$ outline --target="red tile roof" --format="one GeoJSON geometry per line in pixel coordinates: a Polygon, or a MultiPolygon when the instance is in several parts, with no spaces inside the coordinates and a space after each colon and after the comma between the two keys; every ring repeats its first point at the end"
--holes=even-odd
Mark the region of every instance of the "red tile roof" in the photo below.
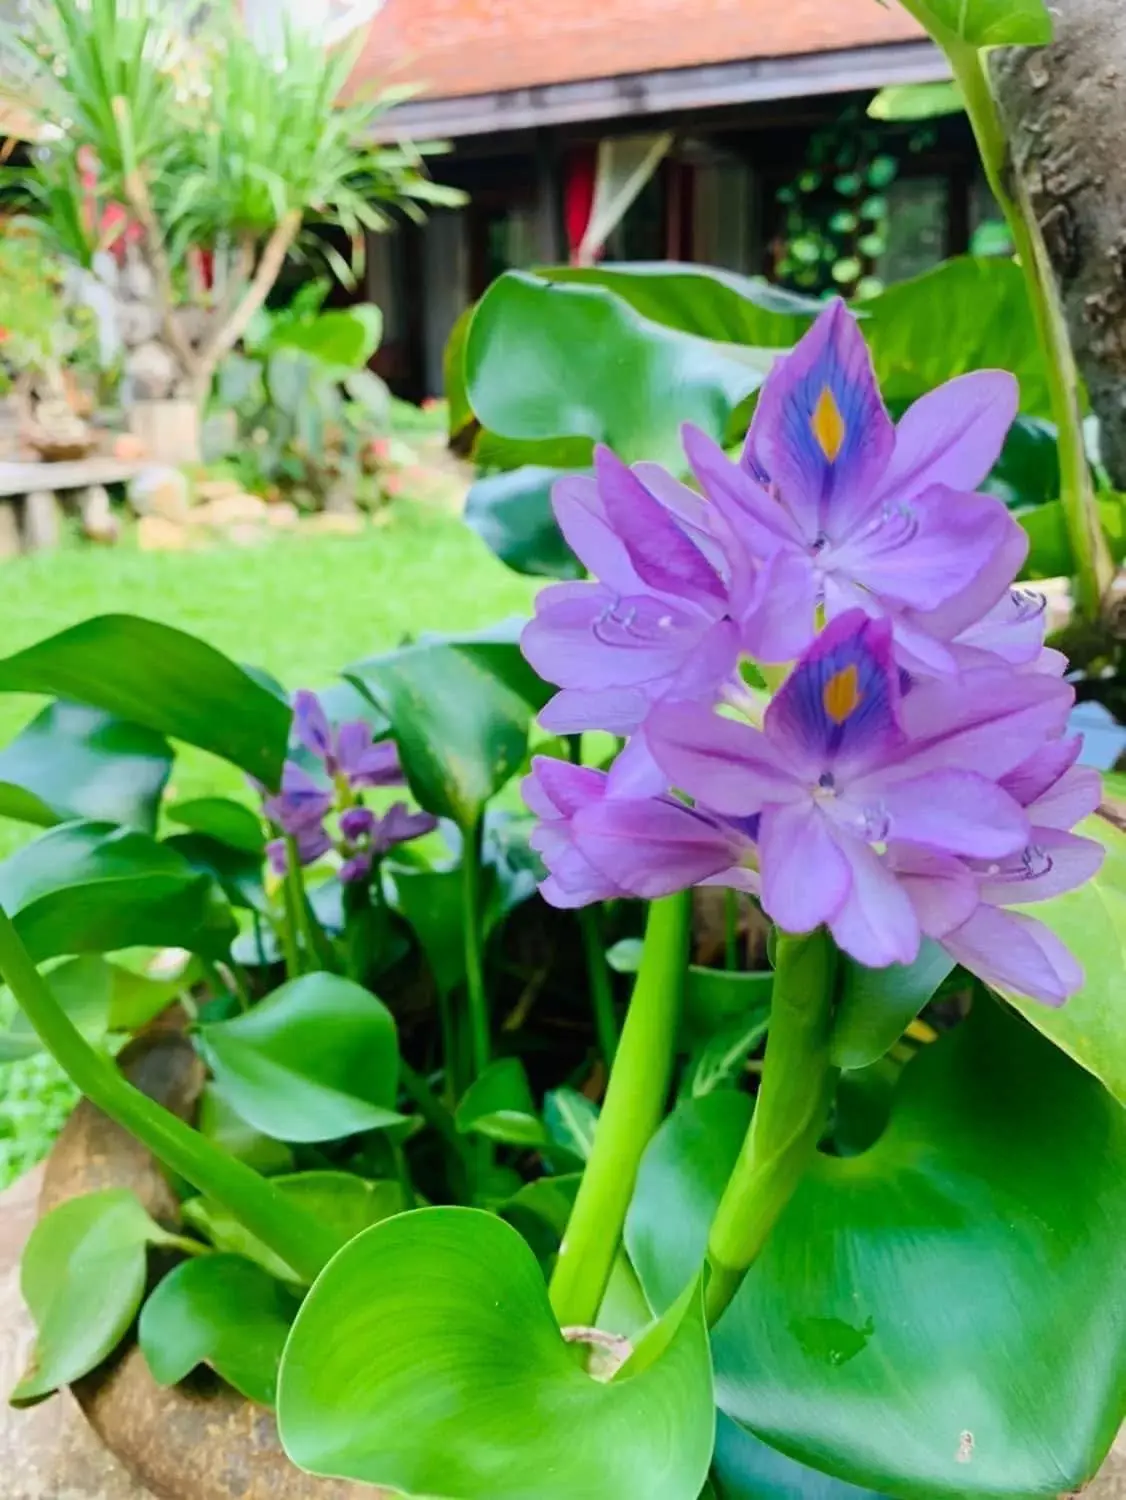
{"type": "Polygon", "coordinates": [[[388,0],[373,24],[358,71],[359,82],[407,79],[421,84],[427,97],[440,98],[746,59],[780,57],[917,39],[922,32],[893,0],[886,7],[877,0],[388,0]]]}

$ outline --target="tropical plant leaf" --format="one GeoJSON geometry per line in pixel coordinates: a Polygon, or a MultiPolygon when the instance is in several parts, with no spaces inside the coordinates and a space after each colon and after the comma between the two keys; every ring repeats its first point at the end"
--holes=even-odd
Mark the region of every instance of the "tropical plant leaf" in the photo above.
{"type": "Polygon", "coordinates": [[[548,1140],[547,1131],[536,1110],[524,1065],[517,1057],[497,1059],[470,1085],[458,1105],[454,1121],[462,1134],[474,1133],[499,1143],[528,1148],[542,1147],[548,1140]]]}
{"type": "Polygon", "coordinates": [[[532,576],[576,580],[586,575],[583,568],[566,543],[557,524],[551,506],[551,491],[555,482],[571,470],[526,465],[508,472],[478,479],[469,490],[463,518],[500,560],[517,572],[532,576]]]}
{"type": "Polygon", "coordinates": [[[941,46],[959,43],[978,48],[1006,45],[1043,45],[1051,42],[1053,34],[1051,16],[1043,0],[907,0],[906,7],[927,29],[941,46]]]}
{"type": "Polygon", "coordinates": [[[598,1106],[590,1099],[570,1087],[561,1087],[550,1091],[545,1096],[543,1114],[545,1125],[552,1140],[582,1162],[590,1161],[599,1115],[598,1106]]]}
{"type": "Polygon", "coordinates": [[[249,854],[263,855],[266,839],[261,818],[242,803],[223,797],[211,796],[181,801],[166,808],[165,813],[169,821],[249,854]]]}
{"type": "Polygon", "coordinates": [[[737,1424],[721,1412],[718,1417],[712,1479],[716,1500],[882,1500],[874,1492],[857,1487],[796,1462],[737,1424]]]}
{"type": "Polygon", "coordinates": [[[937,943],[924,938],[917,959],[910,965],[893,964],[883,969],[870,969],[845,956],[842,960],[839,997],[830,1046],[831,1059],[837,1068],[860,1069],[880,1059],[895,1043],[954,969],[955,964],[937,943]]]}

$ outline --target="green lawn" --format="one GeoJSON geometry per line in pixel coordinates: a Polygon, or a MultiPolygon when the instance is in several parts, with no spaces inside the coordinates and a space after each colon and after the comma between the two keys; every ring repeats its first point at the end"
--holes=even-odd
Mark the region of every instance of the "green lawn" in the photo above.
{"type": "MultiPolygon", "coordinates": [[[[141,553],[127,543],[115,549],[73,548],[0,565],[0,654],[6,655],[91,615],[130,611],[195,633],[238,660],[264,666],[290,688],[326,686],[341,666],[397,644],[408,632],[470,630],[528,610],[537,585],[506,570],[456,518],[418,504],[403,503],[386,526],[370,528],[358,537],[300,535],[281,537],[259,548],[218,547],[196,552],[141,553]]],[[[0,1187],[43,1154],[73,1097],[48,1059],[0,1067],[0,1187]]],[[[171,778],[174,795],[192,796],[218,791],[247,795],[239,772],[205,754],[188,748],[179,755],[171,778]]],[[[38,708],[36,701],[0,695],[0,744],[6,743],[38,708]]],[[[34,832],[23,826],[0,822],[0,855],[5,855],[34,832]]]]}

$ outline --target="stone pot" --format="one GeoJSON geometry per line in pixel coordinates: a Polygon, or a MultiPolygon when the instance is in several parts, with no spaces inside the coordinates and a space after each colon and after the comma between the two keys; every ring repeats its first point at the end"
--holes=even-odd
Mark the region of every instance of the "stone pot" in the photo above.
{"type": "MultiPolygon", "coordinates": [[[[158,1388],[135,1342],[127,1342],[102,1366],[72,1387],[79,1406],[96,1435],[140,1483],[161,1500],[378,1500],[386,1493],[368,1486],[307,1476],[291,1464],[281,1448],[272,1413],[251,1403],[203,1370],[177,1388],[158,1388]]],[[[132,1189],[153,1217],[170,1229],[179,1225],[178,1201],[152,1157],[139,1143],[85,1100],[67,1124],[46,1165],[38,1210],[43,1214],[67,1199],[112,1186],[132,1189]]],[[[150,1031],[133,1042],[118,1059],[123,1072],[137,1087],[185,1119],[191,1118],[203,1081],[203,1070],[191,1046],[176,1027],[170,1026],[150,1031]]]]}

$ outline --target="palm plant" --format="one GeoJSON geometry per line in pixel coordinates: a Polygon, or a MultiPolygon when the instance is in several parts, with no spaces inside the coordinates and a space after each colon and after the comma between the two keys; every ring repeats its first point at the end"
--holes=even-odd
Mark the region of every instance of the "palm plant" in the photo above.
{"type": "Polygon", "coordinates": [[[233,349],[273,287],[290,253],[326,256],[345,277],[356,270],[366,233],[391,227],[391,206],[416,219],[425,204],[457,204],[462,195],[427,179],[424,158],[444,147],[375,141],[374,124],[403,93],[345,97],[359,44],[326,49],[290,24],[281,25],[270,47],[246,30],[237,8],[186,9],[167,0],[31,0],[29,18],[3,36],[5,93],[33,116],[40,141],[24,179],[63,254],[86,265],[126,234],[150,272],[160,310],[164,342],[175,358],[180,392],[203,403],[221,359],[233,349]],[[327,243],[324,226],[343,230],[354,248],[350,264],[327,243]]]}

